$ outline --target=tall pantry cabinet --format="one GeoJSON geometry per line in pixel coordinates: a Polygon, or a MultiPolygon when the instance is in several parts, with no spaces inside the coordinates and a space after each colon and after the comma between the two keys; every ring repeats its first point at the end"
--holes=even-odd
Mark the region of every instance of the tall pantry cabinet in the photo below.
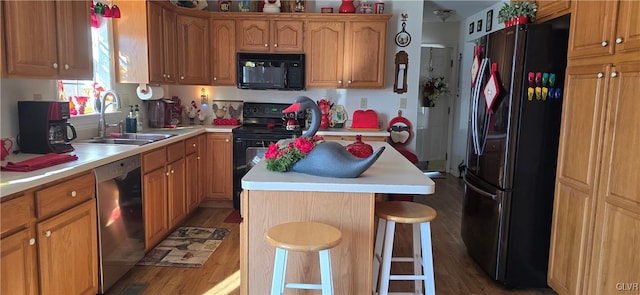
{"type": "Polygon", "coordinates": [[[640,1],[573,1],[571,5],[572,15],[560,140],[549,264],[548,283],[558,294],[611,294],[623,291],[637,292],[640,275],[640,180],[640,160],[637,156],[640,150],[640,117],[636,114],[640,107],[640,101],[636,98],[640,90],[640,62],[639,55],[640,21],[636,12],[640,10],[640,1]]]}

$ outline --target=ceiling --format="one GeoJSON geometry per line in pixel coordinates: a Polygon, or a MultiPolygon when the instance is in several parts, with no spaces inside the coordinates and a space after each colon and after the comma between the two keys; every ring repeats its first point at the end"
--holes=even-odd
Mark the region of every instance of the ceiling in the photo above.
{"type": "Polygon", "coordinates": [[[430,22],[441,21],[441,19],[434,15],[433,11],[437,9],[452,9],[456,11],[456,14],[450,17],[445,21],[449,22],[453,21],[453,22],[462,20],[499,2],[504,2],[502,1],[473,1],[465,0],[467,1],[449,0],[425,0],[423,8],[423,22],[430,22]]]}

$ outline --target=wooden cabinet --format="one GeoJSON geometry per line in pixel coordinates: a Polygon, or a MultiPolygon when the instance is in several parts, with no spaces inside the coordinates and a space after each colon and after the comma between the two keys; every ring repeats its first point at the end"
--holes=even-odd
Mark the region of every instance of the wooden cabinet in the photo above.
{"type": "Polygon", "coordinates": [[[205,198],[218,199],[232,200],[233,188],[233,142],[231,133],[209,133],[207,136],[207,152],[206,171],[205,175],[210,179],[205,180],[206,186],[205,198]]]}
{"type": "Polygon", "coordinates": [[[305,25],[305,50],[307,63],[306,78],[306,85],[310,88],[384,88],[384,73],[385,63],[387,22],[390,16],[381,15],[379,19],[362,21],[358,20],[344,21],[307,21],[305,25]]]}
{"type": "Polygon", "coordinates": [[[123,13],[121,19],[114,19],[114,46],[119,55],[116,78],[119,83],[147,83],[197,85],[210,84],[211,75],[209,51],[209,14],[203,11],[179,10],[169,2],[153,1],[125,1],[118,4],[121,11],[136,11],[136,13],[123,13]]]}
{"type": "Polygon", "coordinates": [[[205,137],[207,135],[201,135],[185,140],[185,148],[186,152],[185,159],[185,192],[188,210],[191,211],[198,207],[199,203],[203,199],[204,179],[203,174],[204,164],[202,156],[205,150],[203,145],[206,144],[205,137]]]}
{"type": "Polygon", "coordinates": [[[156,83],[175,83],[177,75],[176,46],[176,35],[177,17],[176,13],[153,2],[149,2],[147,6],[148,14],[148,31],[149,61],[149,82],[156,83]]]}
{"type": "Polygon", "coordinates": [[[539,0],[535,1],[537,5],[537,9],[536,14],[535,23],[539,23],[544,22],[557,17],[570,13],[571,4],[571,0],[539,0]]]}
{"type": "Polygon", "coordinates": [[[236,37],[236,20],[229,20],[211,19],[211,54],[212,58],[211,62],[212,70],[212,85],[227,86],[235,86],[237,81],[236,71],[236,37]]]}
{"type": "Polygon", "coordinates": [[[51,218],[37,224],[38,254],[40,266],[40,280],[41,294],[95,294],[98,290],[97,226],[96,203],[95,198],[51,218]]]}
{"type": "Polygon", "coordinates": [[[0,260],[1,274],[0,293],[5,294],[94,294],[98,292],[97,221],[95,191],[95,181],[93,173],[83,173],[49,184],[43,185],[19,194],[5,197],[0,206],[2,224],[0,246],[0,260]]]}
{"type": "Polygon", "coordinates": [[[168,219],[169,227],[173,228],[187,216],[187,201],[185,191],[185,161],[184,159],[185,149],[183,141],[167,145],[167,158],[168,162],[166,168],[168,178],[167,183],[167,195],[169,207],[168,210],[168,219]]]}
{"type": "Polygon", "coordinates": [[[238,35],[237,44],[237,50],[244,52],[277,52],[281,53],[288,52],[303,52],[303,22],[298,20],[280,20],[278,19],[272,20],[261,18],[263,19],[249,19],[237,20],[238,35]]]}
{"type": "Polygon", "coordinates": [[[59,79],[80,79],[91,80],[93,76],[93,67],[91,35],[90,1],[3,1],[4,25],[5,47],[4,54],[7,77],[59,79]]]}
{"type": "Polygon", "coordinates": [[[167,216],[168,205],[167,196],[167,176],[164,167],[144,173],[142,179],[144,216],[145,238],[145,251],[152,249],[155,245],[161,241],[168,232],[169,228],[167,216]]]}
{"type": "Polygon", "coordinates": [[[631,1],[624,0],[620,1],[573,1],[573,11],[571,19],[571,32],[569,41],[568,58],[576,58],[602,56],[608,56],[617,53],[634,52],[640,50],[640,17],[637,12],[640,10],[640,2],[636,1],[631,1]]]}
{"type": "Polygon", "coordinates": [[[178,70],[179,77],[178,84],[191,84],[205,85],[211,83],[209,47],[209,32],[210,26],[208,17],[201,17],[182,15],[177,15],[177,48],[178,70]]]}

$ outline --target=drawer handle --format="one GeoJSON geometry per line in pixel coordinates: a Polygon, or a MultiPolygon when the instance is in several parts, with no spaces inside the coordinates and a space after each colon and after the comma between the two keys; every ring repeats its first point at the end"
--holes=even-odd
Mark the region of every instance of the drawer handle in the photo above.
{"type": "Polygon", "coordinates": [[[31,246],[35,245],[35,238],[30,238],[29,241],[29,245],[33,245],[31,246]]]}
{"type": "Polygon", "coordinates": [[[75,198],[77,196],[77,192],[75,190],[71,192],[70,195],[70,196],[75,198]]]}
{"type": "Polygon", "coordinates": [[[52,234],[53,233],[49,230],[48,230],[46,231],[45,232],[45,237],[50,237],[52,234]]]}

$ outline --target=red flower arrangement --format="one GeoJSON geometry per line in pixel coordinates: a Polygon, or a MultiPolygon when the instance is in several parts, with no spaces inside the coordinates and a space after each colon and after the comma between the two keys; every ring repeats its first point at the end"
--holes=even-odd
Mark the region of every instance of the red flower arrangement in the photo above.
{"type": "Polygon", "coordinates": [[[280,145],[276,143],[271,143],[265,153],[265,157],[267,169],[271,171],[285,172],[290,170],[292,166],[311,152],[314,147],[324,141],[321,136],[315,136],[309,139],[302,137],[295,138],[293,141],[287,141],[280,145]]]}

